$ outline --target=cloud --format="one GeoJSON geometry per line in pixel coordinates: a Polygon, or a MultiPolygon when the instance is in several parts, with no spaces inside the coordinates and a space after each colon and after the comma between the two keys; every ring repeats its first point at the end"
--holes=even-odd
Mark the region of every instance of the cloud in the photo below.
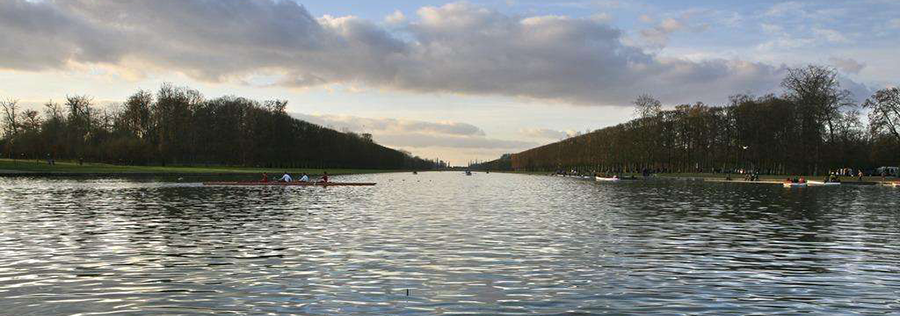
{"type": "Polygon", "coordinates": [[[337,129],[347,129],[351,131],[361,132],[403,134],[414,133],[421,133],[441,135],[464,136],[484,136],[485,134],[483,130],[471,124],[456,122],[431,122],[386,118],[367,118],[345,115],[310,115],[295,113],[290,114],[295,117],[306,121],[325,126],[331,126],[337,129]]]}
{"type": "Polygon", "coordinates": [[[889,26],[892,28],[896,28],[900,29],[900,18],[894,18],[889,21],[889,26]]]}
{"type": "Polygon", "coordinates": [[[854,59],[850,58],[846,58],[830,57],[829,62],[834,66],[842,71],[849,73],[858,74],[862,69],[866,67],[866,63],[861,63],[854,59]]]}
{"type": "MultiPolygon", "coordinates": [[[[708,30],[711,26],[707,23],[698,24],[694,21],[694,15],[705,12],[702,10],[690,10],[683,13],[677,18],[666,18],[652,28],[641,30],[640,34],[644,40],[648,42],[653,48],[661,49],[668,45],[670,39],[670,35],[678,31],[702,32],[708,30]]],[[[646,21],[643,16],[639,19],[646,22],[650,18],[648,17],[646,21]]]]}
{"type": "Polygon", "coordinates": [[[773,17],[777,17],[786,15],[791,14],[795,14],[798,12],[803,12],[804,7],[803,3],[791,1],[792,2],[784,2],[773,5],[766,13],[765,15],[773,17]]]}
{"type": "Polygon", "coordinates": [[[814,28],[813,33],[818,37],[826,40],[832,43],[846,43],[850,41],[841,33],[835,30],[829,29],[818,28],[814,28]]]}
{"type": "Polygon", "coordinates": [[[451,148],[476,148],[491,149],[514,150],[522,150],[538,146],[541,144],[534,142],[494,139],[485,137],[440,136],[427,134],[407,134],[403,135],[392,134],[374,136],[377,142],[393,147],[416,148],[448,147],[451,148]]]}
{"type": "MultiPolygon", "coordinates": [[[[108,0],[3,0],[0,6],[0,68],[24,70],[68,69],[78,64],[103,65],[124,71],[145,70],[182,73],[194,79],[209,82],[244,82],[253,75],[277,77],[276,85],[299,88],[336,84],[355,87],[415,92],[505,96],[586,105],[625,105],[639,93],[651,93],[668,103],[724,100],[736,91],[765,92],[777,86],[784,69],[763,63],[713,59],[698,62],[662,57],[625,43],[622,32],[600,19],[559,16],[512,16],[472,4],[452,3],[437,7],[424,7],[397,32],[358,17],[313,16],[295,1],[277,0],[166,1],[108,0]]],[[[655,29],[660,43],[672,32],[688,27],[685,17],[663,20],[655,29]]]]}
{"type": "Polygon", "coordinates": [[[404,14],[400,11],[399,10],[395,10],[394,12],[386,17],[385,18],[385,22],[389,23],[390,24],[400,24],[405,22],[406,18],[404,14]]]}
{"type": "Polygon", "coordinates": [[[520,129],[518,133],[523,136],[531,138],[559,140],[574,135],[576,131],[562,131],[543,128],[530,128],[526,129],[520,129]]]}
{"type": "Polygon", "coordinates": [[[420,148],[473,148],[505,150],[523,150],[540,144],[535,142],[507,140],[486,137],[484,131],[476,126],[467,123],[455,122],[433,122],[387,118],[368,118],[346,115],[314,115],[291,113],[293,117],[316,124],[344,131],[360,133],[371,133],[376,142],[390,147],[411,149],[420,148]]]}

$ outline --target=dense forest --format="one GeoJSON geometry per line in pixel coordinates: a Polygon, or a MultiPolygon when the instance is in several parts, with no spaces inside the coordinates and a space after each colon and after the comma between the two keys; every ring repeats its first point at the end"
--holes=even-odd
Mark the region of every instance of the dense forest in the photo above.
{"type": "Polygon", "coordinates": [[[84,96],[69,96],[63,104],[48,102],[41,113],[33,109],[21,109],[15,100],[0,101],[3,129],[0,150],[4,157],[28,159],[65,159],[90,162],[137,165],[215,165],[269,167],[318,168],[424,169],[432,169],[437,163],[376,144],[368,134],[343,133],[290,117],[285,111],[287,102],[278,100],[261,102],[239,97],[228,96],[207,100],[197,90],[165,84],[154,94],[147,91],[137,91],[119,106],[101,107],[94,104],[91,98],[84,96]]]}
{"type": "Polygon", "coordinates": [[[781,95],[752,96],[735,94],[725,106],[712,106],[701,103],[679,105],[669,110],[663,110],[660,102],[648,95],[643,95],[634,100],[636,118],[628,122],[511,155],[477,166],[484,169],[534,171],[577,170],[583,172],[733,172],[739,170],[751,170],[766,174],[803,174],[814,175],[845,168],[868,170],[881,166],[897,166],[900,159],[900,88],[887,88],[879,91],[858,105],[848,91],[841,89],[836,70],[826,67],[812,65],[806,67],[789,69],[781,85],[785,92],[781,95]],[[861,121],[861,112],[867,112],[868,124],[861,121]]]}

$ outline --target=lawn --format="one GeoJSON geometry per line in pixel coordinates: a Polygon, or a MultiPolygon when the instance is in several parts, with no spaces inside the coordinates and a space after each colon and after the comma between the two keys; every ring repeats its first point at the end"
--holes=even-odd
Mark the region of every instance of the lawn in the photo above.
{"type": "Polygon", "coordinates": [[[393,172],[398,170],[350,169],[299,169],[238,167],[224,166],[132,166],[95,163],[85,163],[81,165],[74,162],[65,162],[57,161],[55,165],[49,165],[44,161],[0,159],[0,173],[73,173],[96,174],[240,174],[267,173],[274,175],[286,172],[293,174],[304,173],[315,175],[321,174],[325,171],[332,175],[347,174],[376,173],[393,172]]]}

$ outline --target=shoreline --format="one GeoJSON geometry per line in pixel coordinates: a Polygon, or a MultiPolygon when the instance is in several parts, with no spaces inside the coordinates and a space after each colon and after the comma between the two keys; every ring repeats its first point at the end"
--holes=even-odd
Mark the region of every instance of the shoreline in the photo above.
{"type": "Polygon", "coordinates": [[[277,177],[286,172],[292,175],[304,173],[314,176],[320,176],[324,171],[333,176],[340,175],[406,172],[408,170],[384,169],[320,168],[275,168],[216,166],[148,166],[116,165],[93,163],[85,163],[81,165],[73,162],[58,162],[54,165],[49,165],[45,162],[28,161],[20,160],[0,159],[0,178],[29,177],[72,177],[79,178],[126,177],[140,178],[145,177],[232,177],[241,176],[256,177],[264,173],[268,173],[270,178],[277,177]]]}
{"type": "MultiPolygon", "coordinates": [[[[806,180],[819,181],[826,176],[769,175],[760,175],[760,181],[749,181],[743,180],[743,175],[738,174],[704,173],[669,173],[665,174],[659,173],[648,177],[645,179],[664,179],[694,181],[701,181],[727,183],[750,183],[773,184],[781,184],[785,178],[805,178],[806,180]],[[730,176],[731,180],[727,180],[730,176]]],[[[877,185],[885,183],[891,183],[900,181],[900,178],[894,177],[890,177],[883,179],[879,176],[864,176],[862,181],[859,181],[857,177],[841,176],[841,183],[851,185],[877,185]]],[[[491,171],[491,172],[515,174],[552,176],[552,172],[522,171],[491,171]]],[[[633,173],[623,173],[619,176],[634,176],[640,179],[644,178],[641,174],[633,173]]]]}

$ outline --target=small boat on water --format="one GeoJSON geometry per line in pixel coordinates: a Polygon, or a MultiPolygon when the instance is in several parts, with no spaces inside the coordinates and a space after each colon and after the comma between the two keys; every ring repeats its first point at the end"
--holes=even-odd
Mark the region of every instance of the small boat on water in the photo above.
{"type": "Polygon", "coordinates": [[[472,172],[467,170],[466,172],[465,170],[465,175],[470,176],[472,175],[472,172]]]}
{"type": "Polygon", "coordinates": [[[808,183],[804,182],[785,182],[784,181],[783,186],[787,188],[804,187],[808,187],[808,183]]]}
{"type": "Polygon", "coordinates": [[[838,186],[842,184],[839,182],[833,182],[815,181],[808,181],[808,185],[813,186],[838,186]]]}
{"type": "Polygon", "coordinates": [[[320,186],[324,187],[339,186],[373,186],[377,184],[375,183],[347,182],[279,182],[271,181],[267,182],[257,181],[220,181],[216,182],[203,182],[203,185],[208,186],[320,186]]]}
{"type": "Polygon", "coordinates": [[[896,181],[894,182],[882,182],[881,184],[884,186],[893,187],[898,188],[896,187],[900,187],[900,181],[896,181]]]}
{"type": "Polygon", "coordinates": [[[604,182],[612,182],[618,181],[622,180],[618,177],[605,177],[595,176],[595,180],[597,181],[604,182]]]}

